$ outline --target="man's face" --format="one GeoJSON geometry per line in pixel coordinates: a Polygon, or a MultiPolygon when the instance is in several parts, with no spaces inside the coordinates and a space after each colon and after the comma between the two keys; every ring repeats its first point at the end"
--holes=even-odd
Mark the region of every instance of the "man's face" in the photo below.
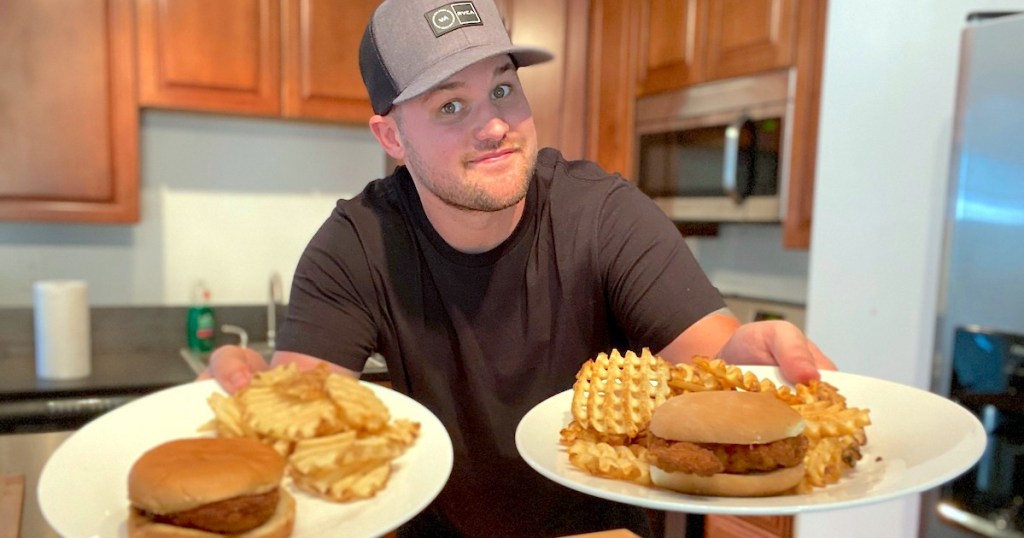
{"type": "Polygon", "coordinates": [[[454,75],[426,94],[395,107],[396,118],[407,164],[415,180],[424,188],[449,206],[469,210],[493,212],[511,207],[523,199],[528,189],[537,153],[536,133],[531,111],[510,57],[502,55],[475,63],[454,75]]]}

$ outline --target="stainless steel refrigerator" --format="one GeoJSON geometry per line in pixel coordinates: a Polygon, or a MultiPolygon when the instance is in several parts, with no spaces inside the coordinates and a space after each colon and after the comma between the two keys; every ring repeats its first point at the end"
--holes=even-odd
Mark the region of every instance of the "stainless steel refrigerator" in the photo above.
{"type": "Polygon", "coordinates": [[[988,432],[988,448],[978,465],[957,479],[925,495],[922,504],[923,534],[930,537],[977,536],[1024,537],[1024,342],[1024,15],[1003,15],[968,21],[963,32],[953,146],[937,321],[933,391],[948,395],[978,415],[988,432]]]}

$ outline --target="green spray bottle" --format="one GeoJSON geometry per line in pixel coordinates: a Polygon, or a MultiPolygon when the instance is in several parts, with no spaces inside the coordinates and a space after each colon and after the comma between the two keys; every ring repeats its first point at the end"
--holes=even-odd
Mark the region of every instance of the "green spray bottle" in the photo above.
{"type": "Polygon", "coordinates": [[[209,305],[210,293],[203,283],[198,283],[194,289],[192,305],[188,310],[187,331],[189,349],[193,352],[199,353],[212,351],[214,345],[215,330],[216,324],[213,308],[209,305]]]}

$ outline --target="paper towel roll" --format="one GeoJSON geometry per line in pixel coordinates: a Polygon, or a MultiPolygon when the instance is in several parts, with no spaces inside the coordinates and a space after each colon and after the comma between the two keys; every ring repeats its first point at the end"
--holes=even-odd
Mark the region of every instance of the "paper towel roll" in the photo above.
{"type": "Polygon", "coordinates": [[[37,281],[34,285],[34,312],[36,359],[36,373],[38,378],[53,379],[75,379],[89,376],[91,372],[91,347],[89,309],[86,282],[77,280],[37,281]]]}

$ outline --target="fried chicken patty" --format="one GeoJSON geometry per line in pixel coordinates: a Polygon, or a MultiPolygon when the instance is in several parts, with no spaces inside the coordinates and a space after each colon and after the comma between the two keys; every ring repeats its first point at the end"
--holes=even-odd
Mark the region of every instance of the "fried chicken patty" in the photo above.
{"type": "Polygon", "coordinates": [[[157,522],[223,534],[235,534],[245,532],[265,523],[275,512],[279,499],[279,489],[276,488],[264,494],[240,496],[200,506],[189,510],[167,514],[143,513],[157,522]]]}
{"type": "Polygon", "coordinates": [[[806,453],[808,442],[805,436],[799,435],[769,443],[748,445],[744,444],[729,444],[674,442],[661,439],[656,439],[649,448],[649,454],[656,459],[658,467],[670,472],[681,472],[703,476],[708,476],[718,473],[728,473],[737,474],[753,472],[766,472],[797,465],[802,462],[806,453]]]}

